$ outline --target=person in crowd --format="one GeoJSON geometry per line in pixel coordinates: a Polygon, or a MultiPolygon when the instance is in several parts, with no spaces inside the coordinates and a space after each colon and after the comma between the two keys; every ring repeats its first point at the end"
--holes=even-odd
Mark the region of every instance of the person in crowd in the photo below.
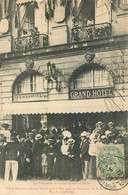
{"type": "Polygon", "coordinates": [[[62,155],[61,151],[62,139],[62,134],[61,136],[60,132],[58,132],[56,137],[55,148],[55,165],[54,178],[58,179],[62,179],[61,171],[62,167],[62,155]]]}
{"type": "Polygon", "coordinates": [[[9,181],[10,173],[10,169],[12,172],[12,180],[15,181],[17,180],[18,170],[18,165],[19,149],[19,143],[16,141],[15,137],[11,137],[10,140],[9,139],[5,148],[6,157],[5,168],[5,181],[9,181]]]}
{"type": "Polygon", "coordinates": [[[113,131],[106,131],[105,134],[107,140],[107,144],[114,143],[115,138],[116,139],[115,135],[116,134],[111,132],[113,131]]]}
{"type": "Polygon", "coordinates": [[[33,133],[29,132],[28,134],[28,138],[25,142],[24,146],[25,156],[25,162],[26,160],[25,165],[25,167],[26,177],[31,178],[34,174],[34,169],[33,171],[34,164],[32,151],[33,141],[34,143],[34,138],[33,133]]]}
{"type": "Polygon", "coordinates": [[[25,135],[23,134],[18,135],[17,137],[19,144],[19,153],[20,151],[19,158],[19,165],[18,178],[21,178],[19,179],[24,178],[26,177],[25,162],[26,164],[25,147],[24,148],[25,141],[25,135]]]}
{"type": "Polygon", "coordinates": [[[104,136],[105,128],[105,124],[101,121],[100,121],[96,123],[95,128],[90,136],[89,152],[90,157],[89,170],[89,176],[87,177],[91,179],[96,177],[96,143],[99,142],[100,142],[100,138],[103,134],[104,136]]]}
{"type": "Polygon", "coordinates": [[[109,143],[107,137],[104,135],[103,134],[100,138],[100,142],[103,144],[108,144],[109,143]]]}
{"type": "Polygon", "coordinates": [[[118,136],[119,133],[118,132],[115,128],[115,126],[113,122],[111,121],[109,122],[108,123],[108,131],[110,131],[114,134],[112,135],[115,135],[115,140],[117,135],[118,136]]]}
{"type": "Polygon", "coordinates": [[[41,134],[37,134],[35,137],[35,141],[33,143],[32,148],[32,152],[34,164],[34,176],[39,179],[39,177],[40,179],[42,175],[41,166],[42,161],[43,145],[42,136],[41,134]]]}
{"type": "Polygon", "coordinates": [[[9,125],[10,124],[5,123],[1,125],[2,129],[0,132],[0,134],[3,134],[6,138],[7,143],[8,142],[11,136],[11,133],[9,129],[8,131],[9,125]]]}
{"type": "Polygon", "coordinates": [[[54,136],[50,136],[49,134],[49,138],[48,136],[46,141],[45,139],[44,145],[43,152],[47,157],[47,177],[49,180],[53,179],[54,167],[55,152],[54,149],[55,151],[55,141],[53,137],[54,136]]]}
{"type": "Polygon", "coordinates": [[[6,142],[6,137],[2,135],[0,135],[0,179],[3,179],[4,178],[5,166],[5,147],[7,143],[6,142]]]}
{"type": "Polygon", "coordinates": [[[41,127],[38,132],[38,133],[42,135],[43,149],[42,155],[40,156],[42,156],[41,161],[41,169],[42,171],[41,170],[42,176],[43,178],[47,178],[48,172],[48,162],[47,153],[46,149],[48,136],[49,134],[49,130],[47,128],[47,123],[45,121],[41,120],[40,123],[41,123],[41,127]]]}
{"type": "Polygon", "coordinates": [[[83,180],[86,180],[88,177],[88,170],[90,158],[90,156],[88,152],[89,150],[89,139],[90,133],[89,133],[85,131],[83,131],[80,136],[81,137],[80,152],[81,162],[82,168],[82,172],[83,180]]]}
{"type": "Polygon", "coordinates": [[[75,140],[73,138],[69,138],[71,139],[68,139],[68,146],[69,144],[68,151],[69,160],[70,170],[70,178],[72,181],[76,179],[76,175],[75,172],[76,174],[75,169],[75,158],[74,160],[75,154],[74,146],[75,140]]]}
{"type": "Polygon", "coordinates": [[[80,180],[82,177],[81,165],[80,154],[80,142],[81,144],[80,134],[78,138],[78,136],[72,139],[74,139],[75,140],[74,145],[74,159],[73,164],[74,170],[73,174],[74,176],[73,177],[75,181],[78,180],[80,180]]]}
{"type": "Polygon", "coordinates": [[[57,129],[53,126],[52,126],[49,133],[50,137],[51,137],[55,140],[53,141],[56,141],[57,131],[57,129]]]}
{"type": "Polygon", "coordinates": [[[45,141],[46,140],[48,135],[49,135],[49,130],[47,128],[47,123],[45,121],[41,120],[40,123],[41,123],[41,127],[38,132],[40,134],[43,136],[43,141],[45,141]]]}
{"type": "Polygon", "coordinates": [[[115,144],[124,144],[124,138],[123,140],[124,136],[120,134],[119,134],[114,141],[115,144]]]}
{"type": "Polygon", "coordinates": [[[38,133],[38,130],[37,129],[33,129],[32,128],[31,133],[33,133],[34,138],[38,133]]]}
{"type": "Polygon", "coordinates": [[[41,168],[42,177],[45,179],[47,178],[48,172],[48,165],[47,160],[47,156],[43,151],[42,155],[41,168]]]}
{"type": "Polygon", "coordinates": [[[62,161],[62,173],[61,171],[62,175],[62,179],[65,180],[71,179],[70,178],[70,157],[67,155],[69,155],[68,148],[69,150],[68,138],[69,140],[72,136],[71,134],[68,130],[64,130],[62,133],[62,143],[61,147],[62,161]]]}

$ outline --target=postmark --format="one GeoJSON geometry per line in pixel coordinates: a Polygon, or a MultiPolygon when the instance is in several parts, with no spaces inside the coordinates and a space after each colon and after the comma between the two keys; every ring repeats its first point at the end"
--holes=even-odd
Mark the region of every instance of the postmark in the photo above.
{"type": "Polygon", "coordinates": [[[128,183],[128,179],[126,179],[125,172],[125,166],[124,153],[123,144],[117,145],[110,145],[100,144],[97,148],[97,180],[100,185],[104,188],[111,191],[121,190],[122,188],[126,187],[128,183]]]}

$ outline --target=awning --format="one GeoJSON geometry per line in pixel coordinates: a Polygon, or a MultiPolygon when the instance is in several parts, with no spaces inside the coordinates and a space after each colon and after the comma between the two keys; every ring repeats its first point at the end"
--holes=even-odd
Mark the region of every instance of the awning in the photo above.
{"type": "Polygon", "coordinates": [[[17,0],[18,1],[15,3],[19,4],[23,4],[32,2],[36,2],[36,0],[17,0]]]}
{"type": "Polygon", "coordinates": [[[17,103],[13,103],[7,104],[3,106],[3,111],[0,113],[3,114],[15,114],[13,115],[20,114],[44,114],[48,113],[53,114],[59,114],[64,113],[62,114],[77,113],[94,113],[107,112],[124,111],[128,111],[128,97],[122,99],[121,97],[117,98],[112,98],[96,99],[76,100],[69,100],[57,101],[41,102],[17,103]]]}

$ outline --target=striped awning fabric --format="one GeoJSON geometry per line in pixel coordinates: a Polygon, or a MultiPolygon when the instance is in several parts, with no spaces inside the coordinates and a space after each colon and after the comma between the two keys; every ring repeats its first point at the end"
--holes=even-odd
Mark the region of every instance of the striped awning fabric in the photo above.
{"type": "Polygon", "coordinates": [[[128,111],[128,97],[124,98],[124,100],[121,100],[121,99],[117,97],[111,100],[110,98],[103,99],[105,98],[98,99],[78,100],[66,100],[42,102],[35,102],[15,103],[11,103],[3,105],[3,109],[1,110],[1,114],[9,114],[13,115],[26,114],[46,114],[44,113],[56,114],[83,113],[97,113],[107,112],[124,111],[128,111]]]}

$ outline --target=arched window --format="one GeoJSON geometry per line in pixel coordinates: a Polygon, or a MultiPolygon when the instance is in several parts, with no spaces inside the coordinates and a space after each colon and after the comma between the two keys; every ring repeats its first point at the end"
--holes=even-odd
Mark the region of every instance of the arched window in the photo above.
{"type": "Polygon", "coordinates": [[[43,77],[40,73],[34,72],[32,73],[26,72],[18,78],[15,83],[13,92],[14,94],[18,94],[33,93],[44,92],[44,81],[43,77]]]}
{"type": "Polygon", "coordinates": [[[112,77],[109,71],[108,71],[104,68],[101,66],[95,66],[91,68],[91,67],[82,66],[81,68],[76,71],[75,72],[71,78],[70,81],[70,89],[75,90],[79,89],[94,88],[109,87],[113,87],[113,84],[112,77]]]}

